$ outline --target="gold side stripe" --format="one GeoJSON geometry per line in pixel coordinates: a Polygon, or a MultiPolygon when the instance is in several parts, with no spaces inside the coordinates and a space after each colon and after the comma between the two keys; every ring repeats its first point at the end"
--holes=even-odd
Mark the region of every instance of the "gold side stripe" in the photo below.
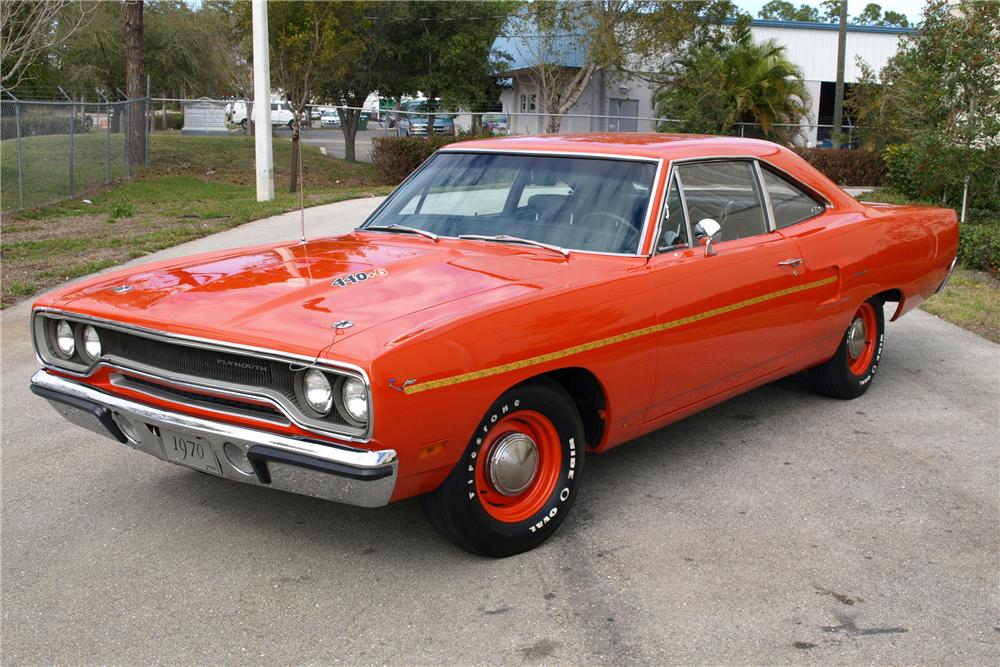
{"type": "Polygon", "coordinates": [[[650,326],[550,353],[494,367],[441,379],[414,384],[405,388],[405,393],[409,395],[493,376],[548,362],[667,330],[706,319],[795,293],[815,288],[836,282],[837,276],[831,277],[785,289],[661,324],[650,326]]]}

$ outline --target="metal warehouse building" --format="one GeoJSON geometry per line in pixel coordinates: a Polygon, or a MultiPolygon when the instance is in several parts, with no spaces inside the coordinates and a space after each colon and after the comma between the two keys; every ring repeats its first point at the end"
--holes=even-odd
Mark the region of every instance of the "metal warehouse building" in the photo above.
{"type": "MultiPolygon", "coordinates": [[[[804,141],[809,145],[817,144],[817,126],[831,125],[833,117],[837,58],[838,28],[836,24],[766,20],[752,20],[751,29],[755,41],[773,39],[786,48],[786,57],[801,68],[811,99],[811,113],[802,120],[804,141]]],[[[598,72],[562,121],[561,132],[638,131],[654,129],[656,115],[652,102],[654,88],[642,78],[624,78],[610,73],[598,72]]],[[[501,96],[502,111],[508,115],[511,130],[517,134],[545,132],[546,118],[538,104],[538,91],[532,83],[531,67],[544,58],[546,62],[574,69],[582,66],[584,53],[574,35],[562,35],[555,39],[548,54],[539,55],[541,38],[536,35],[524,34],[499,39],[494,47],[514,57],[508,73],[512,84],[501,96]]],[[[860,72],[856,59],[861,58],[878,72],[896,52],[901,37],[915,29],[859,25],[849,25],[847,29],[845,83],[857,82],[860,72]]],[[[820,128],[820,137],[829,135],[829,128],[820,128]]],[[[635,62],[636,70],[652,69],[635,62]]]]}

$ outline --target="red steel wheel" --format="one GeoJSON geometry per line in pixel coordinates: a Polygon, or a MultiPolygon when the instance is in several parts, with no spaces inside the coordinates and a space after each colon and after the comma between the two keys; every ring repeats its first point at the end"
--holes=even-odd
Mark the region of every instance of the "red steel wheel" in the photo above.
{"type": "Polygon", "coordinates": [[[422,508],[433,526],[456,545],[473,553],[495,557],[507,557],[535,548],[551,537],[569,513],[579,492],[586,455],[586,436],[578,409],[564,388],[552,380],[544,377],[524,382],[504,392],[488,409],[473,432],[467,445],[448,476],[437,489],[420,497],[422,508]]]}
{"type": "Polygon", "coordinates": [[[496,424],[479,449],[475,474],[476,490],[487,513],[498,521],[513,523],[524,521],[536,514],[551,496],[559,477],[562,456],[559,435],[551,421],[539,412],[526,410],[506,415],[496,424]]]}
{"type": "Polygon", "coordinates": [[[884,314],[882,301],[877,297],[872,297],[861,304],[852,317],[839,346],[831,358],[825,362],[809,369],[809,378],[815,389],[821,393],[835,398],[848,399],[856,398],[866,392],[876,374],[881,356],[884,339],[884,314]]]}
{"type": "Polygon", "coordinates": [[[867,371],[875,354],[876,340],[878,333],[878,327],[875,309],[871,301],[866,301],[857,311],[848,330],[846,340],[850,370],[856,376],[861,376],[867,371]]]}

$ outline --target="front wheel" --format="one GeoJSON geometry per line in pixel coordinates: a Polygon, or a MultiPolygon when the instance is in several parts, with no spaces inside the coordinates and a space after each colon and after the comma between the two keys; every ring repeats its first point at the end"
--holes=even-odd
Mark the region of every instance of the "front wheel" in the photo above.
{"type": "Polygon", "coordinates": [[[551,536],[566,517],[578,493],[585,456],[585,441],[582,421],[572,399],[554,382],[543,380],[523,384],[504,393],[489,409],[477,427],[461,459],[439,488],[421,497],[421,504],[430,523],[443,535],[458,546],[473,553],[494,557],[511,556],[537,547],[551,536]]]}
{"type": "Polygon", "coordinates": [[[862,304],[855,313],[836,352],[830,360],[809,370],[810,380],[816,390],[833,398],[852,399],[865,394],[873,379],[880,361],[884,340],[884,314],[881,300],[873,297],[862,304]]]}

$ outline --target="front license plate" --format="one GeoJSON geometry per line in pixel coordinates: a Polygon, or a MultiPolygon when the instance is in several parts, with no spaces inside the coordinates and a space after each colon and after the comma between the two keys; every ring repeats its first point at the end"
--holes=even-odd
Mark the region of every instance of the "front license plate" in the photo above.
{"type": "Polygon", "coordinates": [[[161,430],[165,454],[170,461],[189,467],[216,475],[222,475],[220,466],[213,449],[208,441],[202,437],[165,430],[161,430]]]}

